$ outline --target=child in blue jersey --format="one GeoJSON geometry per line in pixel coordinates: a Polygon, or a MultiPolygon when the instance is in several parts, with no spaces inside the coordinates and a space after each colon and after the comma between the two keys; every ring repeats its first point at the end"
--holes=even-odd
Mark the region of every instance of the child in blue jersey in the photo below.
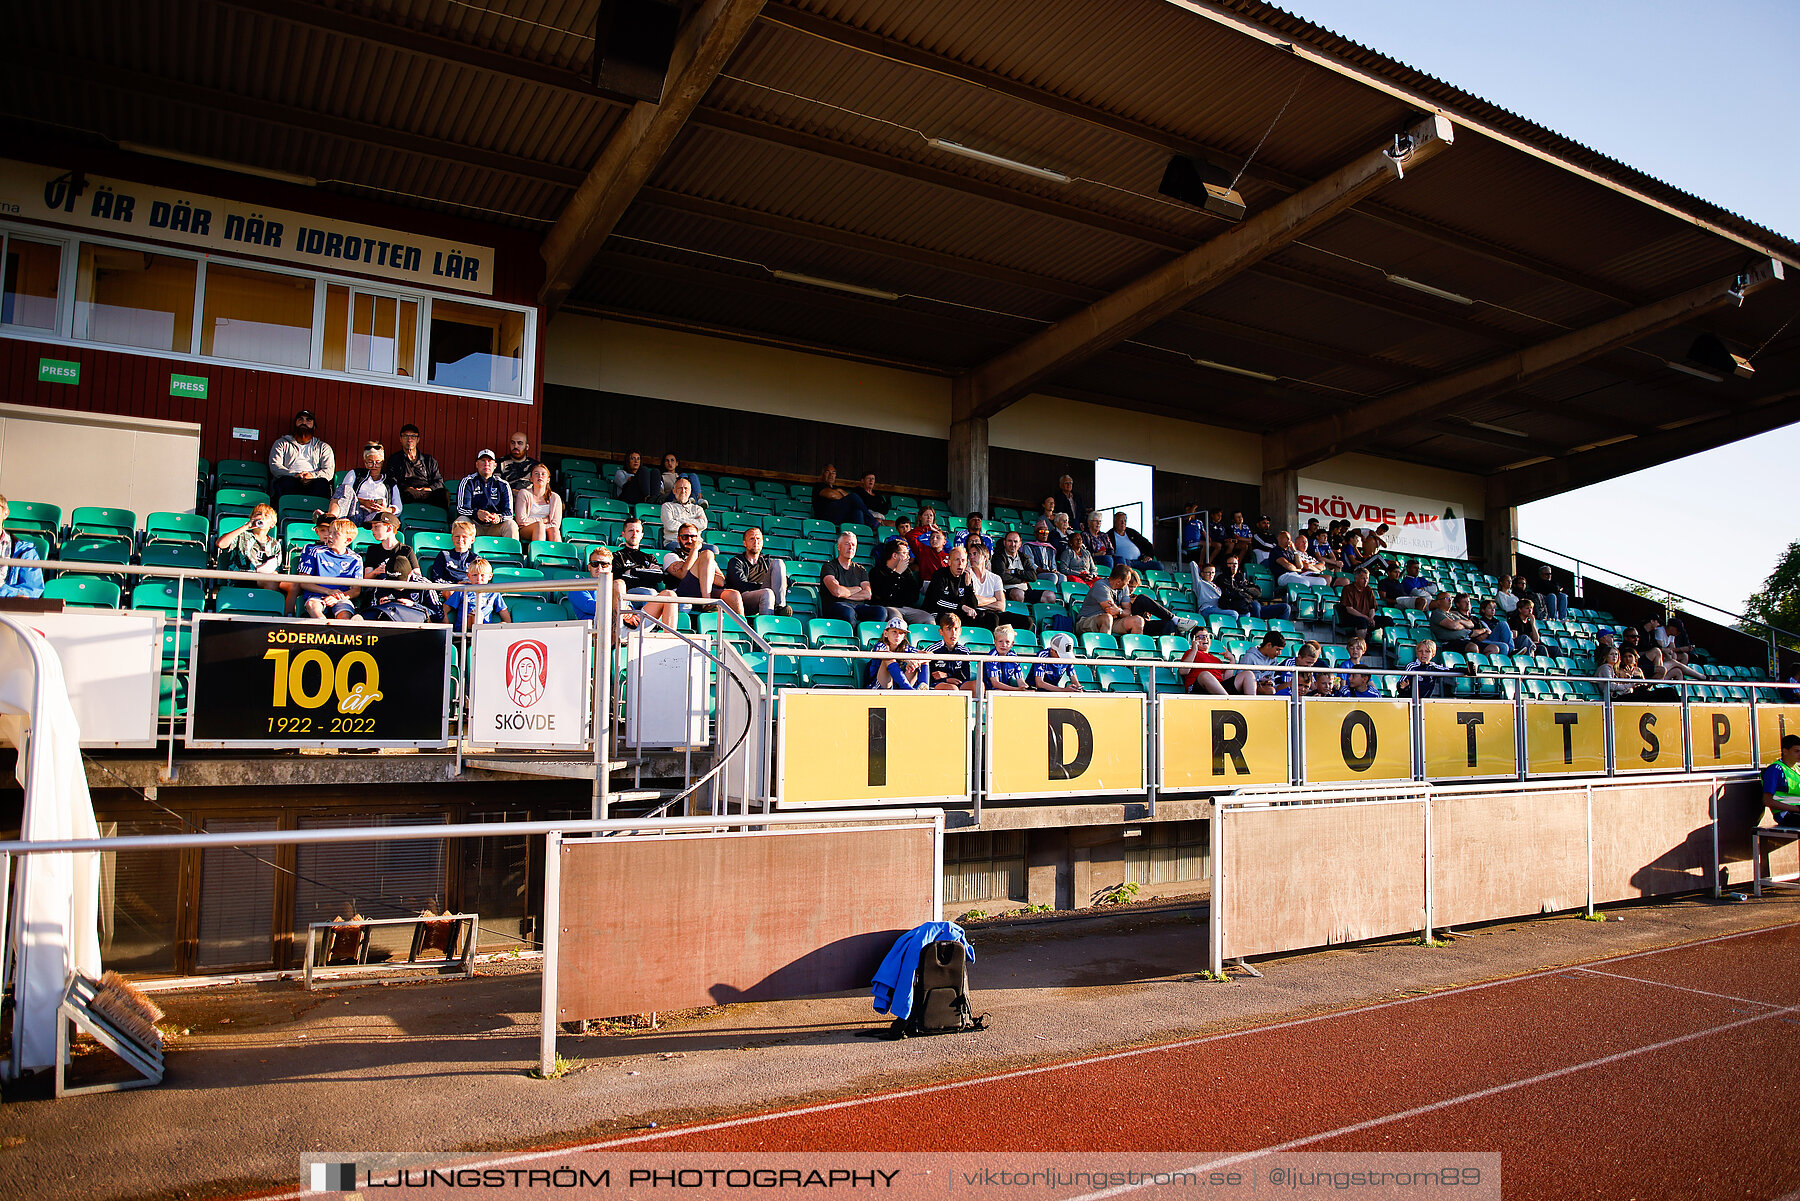
{"type": "Polygon", "coordinates": [[[463,583],[467,581],[469,568],[476,557],[473,546],[476,535],[475,523],[467,520],[456,520],[451,527],[452,549],[441,551],[430,568],[428,577],[431,581],[441,583],[463,583]]]}
{"type": "Polygon", "coordinates": [[[336,620],[362,620],[354,607],[359,588],[345,586],[341,581],[363,579],[363,560],[349,551],[357,530],[354,523],[340,517],[330,522],[326,541],[303,549],[294,574],[318,577],[327,583],[300,585],[300,594],[305,597],[302,610],[306,616],[336,620]]]}
{"type": "MultiPolygon", "coordinates": [[[[872,660],[869,665],[869,687],[874,689],[917,690],[926,684],[926,662],[919,660],[908,660],[895,657],[872,660]]],[[[894,657],[910,652],[907,621],[901,617],[893,617],[888,620],[882,631],[880,650],[894,657]]]]}
{"type": "MultiPolygon", "coordinates": [[[[975,691],[969,660],[930,660],[929,669],[931,689],[975,691]]],[[[969,648],[960,640],[961,622],[959,615],[953,611],[945,611],[936,618],[941,641],[925,650],[933,654],[969,654],[969,648]]]]}
{"type": "MultiPolygon", "coordinates": [[[[447,609],[454,624],[462,629],[471,630],[475,625],[511,621],[510,613],[501,594],[497,592],[457,592],[449,594],[447,609]]],[[[493,569],[488,560],[477,558],[470,565],[466,582],[476,585],[491,584],[493,569]]]]}
{"type": "MultiPolygon", "coordinates": [[[[1027,691],[1030,686],[1027,679],[1027,666],[1022,660],[1008,659],[986,661],[982,666],[984,684],[989,689],[1003,691],[1027,691]]],[[[1010,656],[1014,654],[1015,632],[1011,625],[998,625],[994,632],[995,647],[993,652],[997,656],[1010,656]]]]}
{"type": "Polygon", "coordinates": [[[1050,636],[1030,674],[1031,684],[1041,691],[1076,692],[1085,690],[1076,675],[1073,660],[1075,640],[1067,633],[1059,632],[1050,636]]]}

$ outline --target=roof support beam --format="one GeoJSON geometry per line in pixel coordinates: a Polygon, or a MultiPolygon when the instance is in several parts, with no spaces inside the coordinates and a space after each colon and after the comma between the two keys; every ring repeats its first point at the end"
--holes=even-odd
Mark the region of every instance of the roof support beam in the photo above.
{"type": "Polygon", "coordinates": [[[1326,178],[1178,257],[958,379],[953,392],[953,419],[992,416],[1045,381],[1147,327],[1323,223],[1401,174],[1405,166],[1419,166],[1453,143],[1454,131],[1448,120],[1433,115],[1408,130],[1412,149],[1402,161],[1393,158],[1387,145],[1370,150],[1326,178]]]}
{"type": "Polygon", "coordinates": [[[553,312],[574,287],[645,182],[662,161],[689,118],[754,23],[764,0],[707,0],[689,19],[678,36],[660,104],[637,103],[618,128],[546,237],[541,250],[548,268],[539,303],[553,312]]]}
{"type": "Polygon", "coordinates": [[[1502,472],[1489,477],[1489,496],[1502,495],[1510,505],[1521,505],[1728,444],[1800,421],[1800,389],[1787,388],[1702,420],[1566,456],[1502,472]]]}
{"type": "Polygon", "coordinates": [[[1740,302],[1747,294],[1782,279],[1782,265],[1775,259],[1762,259],[1734,275],[1437,380],[1426,382],[1358,407],[1264,436],[1264,467],[1299,468],[1363,446],[1396,427],[1433,416],[1451,406],[1500,395],[1713,310],[1740,302]]]}

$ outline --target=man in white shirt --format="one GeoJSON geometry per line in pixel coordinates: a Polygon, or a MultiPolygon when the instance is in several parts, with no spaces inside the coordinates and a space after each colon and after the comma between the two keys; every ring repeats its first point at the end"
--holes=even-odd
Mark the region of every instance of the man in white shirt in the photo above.
{"type": "Polygon", "coordinates": [[[676,551],[682,549],[678,537],[682,525],[692,525],[702,538],[704,549],[714,551],[714,547],[704,541],[704,534],[707,527],[707,515],[705,509],[692,502],[692,484],[684,477],[678,477],[674,483],[673,497],[662,504],[661,515],[665,536],[665,550],[676,551]]]}

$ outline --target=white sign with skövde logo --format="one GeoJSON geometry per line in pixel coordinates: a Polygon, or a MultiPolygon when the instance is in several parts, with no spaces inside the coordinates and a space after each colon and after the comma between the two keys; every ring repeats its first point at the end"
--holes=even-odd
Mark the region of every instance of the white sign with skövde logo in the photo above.
{"type": "Polygon", "coordinates": [[[470,685],[472,743],[499,748],[584,749],[592,668],[587,650],[590,626],[585,622],[522,626],[506,624],[484,625],[475,630],[470,685]]]}

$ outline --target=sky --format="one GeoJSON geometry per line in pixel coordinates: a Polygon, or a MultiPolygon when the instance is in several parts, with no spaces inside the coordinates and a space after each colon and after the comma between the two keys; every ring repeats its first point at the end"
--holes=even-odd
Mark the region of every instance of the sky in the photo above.
{"type": "MultiPolygon", "coordinates": [[[[1800,238],[1800,157],[1793,123],[1800,110],[1800,74],[1789,66],[1800,45],[1800,4],[1790,0],[1711,0],[1705,5],[1657,0],[1509,0],[1504,4],[1449,0],[1284,0],[1296,14],[1791,238],[1800,238]]],[[[1520,508],[1520,538],[1737,612],[1800,533],[1800,507],[1789,503],[1800,447],[1798,425],[1520,508]],[[1693,570],[1696,548],[1705,548],[1705,570],[1693,570]]],[[[1800,287],[1792,272],[1785,287],[1800,287]]]]}

